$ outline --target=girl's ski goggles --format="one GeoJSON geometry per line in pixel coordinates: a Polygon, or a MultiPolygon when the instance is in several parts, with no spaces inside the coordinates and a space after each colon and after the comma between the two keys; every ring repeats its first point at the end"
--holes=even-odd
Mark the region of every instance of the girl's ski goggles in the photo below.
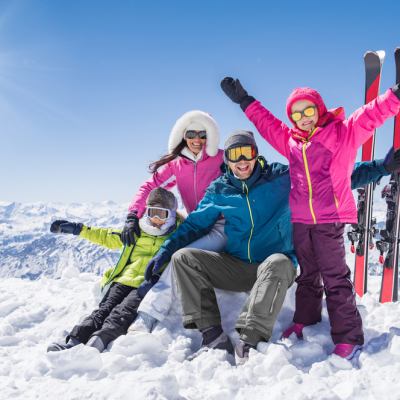
{"type": "Polygon", "coordinates": [[[255,147],[251,145],[243,145],[245,146],[241,146],[232,148],[225,150],[225,156],[228,161],[233,162],[237,162],[243,159],[247,161],[251,161],[257,157],[257,151],[255,147]]]}
{"type": "Polygon", "coordinates": [[[194,139],[197,137],[200,139],[206,139],[207,137],[207,132],[204,130],[200,131],[192,130],[187,130],[185,133],[185,139],[194,139]]]}
{"type": "Polygon", "coordinates": [[[295,122],[297,122],[301,120],[303,116],[308,117],[313,117],[315,114],[316,110],[316,106],[309,106],[307,107],[301,111],[296,111],[291,114],[291,119],[295,122]]]}
{"type": "Polygon", "coordinates": [[[147,207],[147,215],[149,218],[153,218],[156,217],[161,220],[163,221],[167,220],[170,214],[170,210],[165,208],[157,207],[147,207]]]}

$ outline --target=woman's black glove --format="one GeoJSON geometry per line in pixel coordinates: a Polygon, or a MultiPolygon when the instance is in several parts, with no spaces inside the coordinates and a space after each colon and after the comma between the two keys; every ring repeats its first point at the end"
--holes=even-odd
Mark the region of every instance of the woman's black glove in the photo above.
{"type": "Polygon", "coordinates": [[[389,151],[385,157],[383,165],[387,171],[393,173],[391,172],[399,171],[400,169],[400,149],[395,150],[394,152],[393,146],[389,151]]]}

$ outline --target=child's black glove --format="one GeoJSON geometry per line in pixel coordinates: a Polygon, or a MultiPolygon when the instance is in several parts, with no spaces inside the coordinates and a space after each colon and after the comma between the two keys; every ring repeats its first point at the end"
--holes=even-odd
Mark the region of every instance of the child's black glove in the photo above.
{"type": "Polygon", "coordinates": [[[55,220],[51,225],[49,230],[53,233],[64,233],[69,234],[78,235],[82,232],[83,224],[81,223],[76,223],[70,222],[66,220],[55,220]]]}
{"type": "Polygon", "coordinates": [[[221,82],[221,87],[225,94],[234,102],[240,105],[240,106],[244,112],[246,109],[255,99],[254,97],[248,95],[247,91],[243,87],[238,79],[235,79],[231,77],[225,77],[221,82]]]}
{"type": "Polygon", "coordinates": [[[127,217],[124,227],[121,233],[121,240],[123,244],[127,246],[134,245],[135,243],[135,234],[138,238],[140,235],[139,219],[136,213],[137,212],[130,212],[127,217]]]}

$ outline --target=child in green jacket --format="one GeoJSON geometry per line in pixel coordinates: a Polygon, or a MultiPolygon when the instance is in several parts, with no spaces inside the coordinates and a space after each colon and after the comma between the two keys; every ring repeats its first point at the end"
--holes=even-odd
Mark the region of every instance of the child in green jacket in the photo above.
{"type": "Polygon", "coordinates": [[[101,352],[107,347],[109,343],[121,335],[126,334],[129,327],[136,318],[139,304],[149,288],[156,282],[158,277],[152,282],[144,282],[144,275],[146,267],[150,259],[156,254],[163,243],[176,228],[177,222],[176,216],[177,202],[175,196],[167,190],[162,188],[156,188],[150,192],[147,201],[147,207],[144,215],[139,221],[140,235],[135,237],[135,244],[128,246],[123,246],[120,236],[120,231],[104,228],[92,228],[79,223],[75,223],[63,220],[55,220],[49,229],[54,233],[68,233],[77,235],[99,245],[112,249],[122,248],[122,252],[116,265],[105,272],[101,282],[102,290],[105,294],[98,307],[80,323],[74,327],[66,338],[65,343],[54,343],[47,347],[47,351],[58,351],[68,349],[82,343],[96,348],[101,352]]]}

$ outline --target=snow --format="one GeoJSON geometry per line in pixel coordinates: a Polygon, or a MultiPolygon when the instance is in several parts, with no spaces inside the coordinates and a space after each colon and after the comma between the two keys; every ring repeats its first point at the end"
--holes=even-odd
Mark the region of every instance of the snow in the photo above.
{"type": "MultiPolygon", "coordinates": [[[[191,361],[185,359],[199,347],[200,336],[197,332],[185,330],[181,327],[178,314],[173,313],[152,333],[130,333],[119,338],[102,354],[91,348],[81,345],[64,352],[46,353],[47,345],[64,337],[73,326],[96,307],[97,301],[99,274],[113,263],[117,255],[83,242],[72,236],[52,235],[47,232],[50,220],[61,217],[108,226],[120,227],[125,208],[112,203],[64,205],[56,204],[23,204],[0,202],[1,279],[0,284],[0,399],[204,399],[280,399],[340,399],[400,399],[400,312],[398,304],[380,304],[378,300],[380,281],[377,251],[370,253],[371,264],[368,294],[357,301],[363,318],[366,343],[357,363],[351,363],[331,354],[333,346],[329,333],[329,324],[325,305],[321,323],[304,329],[304,340],[299,340],[293,336],[283,342],[279,339],[282,331],[290,322],[293,314],[295,286],[290,289],[269,343],[261,343],[256,351],[251,350],[249,362],[237,367],[232,365],[222,351],[210,351],[191,361]],[[31,268],[35,273],[29,274],[31,268]]],[[[233,331],[234,320],[246,296],[241,294],[219,298],[226,331],[237,341],[237,336],[233,331]]],[[[384,207],[378,202],[378,221],[383,221],[384,207]]],[[[347,253],[349,265],[353,265],[353,254],[347,253]]]]}

